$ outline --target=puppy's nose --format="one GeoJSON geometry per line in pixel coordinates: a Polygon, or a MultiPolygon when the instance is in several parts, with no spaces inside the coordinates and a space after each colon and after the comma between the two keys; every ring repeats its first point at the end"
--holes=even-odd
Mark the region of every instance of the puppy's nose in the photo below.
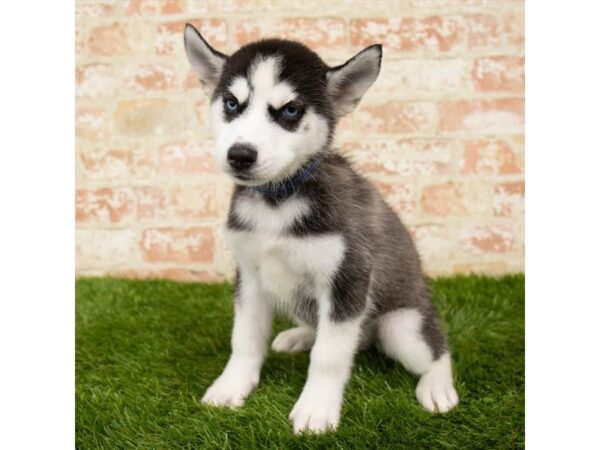
{"type": "Polygon", "coordinates": [[[257,151],[251,146],[247,144],[235,144],[228,150],[227,159],[230,166],[237,171],[241,171],[249,169],[256,161],[257,157],[257,151]]]}

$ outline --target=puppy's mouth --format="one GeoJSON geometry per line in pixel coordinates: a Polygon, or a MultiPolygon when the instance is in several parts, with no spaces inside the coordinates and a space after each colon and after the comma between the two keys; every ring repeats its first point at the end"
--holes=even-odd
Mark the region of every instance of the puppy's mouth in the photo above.
{"type": "Polygon", "coordinates": [[[291,176],[295,172],[292,167],[288,167],[286,171],[277,171],[276,173],[272,173],[271,168],[256,168],[245,171],[238,171],[228,167],[223,171],[228,175],[238,184],[251,187],[258,186],[269,183],[277,183],[291,176]]]}
{"type": "Polygon", "coordinates": [[[262,170],[237,171],[230,168],[224,171],[231,177],[232,177],[235,183],[240,184],[246,186],[257,186],[269,182],[269,178],[266,173],[262,170]]]}
{"type": "Polygon", "coordinates": [[[243,181],[251,181],[254,179],[251,175],[242,173],[233,173],[232,176],[237,179],[243,181]]]}
{"type": "Polygon", "coordinates": [[[257,176],[250,173],[244,172],[240,172],[229,170],[225,170],[226,174],[230,176],[233,179],[234,183],[239,184],[245,186],[252,186],[259,185],[263,183],[257,176]]]}
{"type": "Polygon", "coordinates": [[[271,183],[273,180],[269,177],[265,177],[259,174],[243,173],[234,172],[229,174],[234,180],[238,184],[251,187],[258,186],[268,183],[271,183]]]}

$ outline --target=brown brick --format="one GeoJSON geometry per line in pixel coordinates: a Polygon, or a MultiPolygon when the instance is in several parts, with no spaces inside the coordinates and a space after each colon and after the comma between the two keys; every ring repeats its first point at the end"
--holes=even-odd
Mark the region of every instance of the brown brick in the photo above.
{"type": "Polygon", "coordinates": [[[75,1],[75,16],[76,22],[87,19],[104,18],[118,16],[122,11],[123,6],[121,2],[117,2],[113,0],[95,0],[91,1],[75,1]]]}
{"type": "Polygon", "coordinates": [[[161,91],[178,88],[180,84],[178,80],[177,70],[170,65],[162,63],[145,63],[143,64],[137,64],[129,66],[124,74],[125,84],[128,88],[138,92],[157,91],[161,91]]]}
{"type": "Polygon", "coordinates": [[[495,14],[475,14],[465,16],[465,22],[467,30],[467,41],[469,48],[478,50],[488,49],[493,51],[505,47],[522,47],[524,44],[524,13],[522,7],[516,7],[510,12],[495,14]]]}
{"type": "Polygon", "coordinates": [[[403,217],[409,216],[415,213],[416,209],[415,190],[411,183],[404,183],[379,181],[375,181],[375,185],[385,200],[392,208],[396,213],[403,217]]]}
{"type": "Polygon", "coordinates": [[[436,117],[436,108],[434,104],[422,102],[418,103],[414,103],[394,101],[389,101],[378,104],[361,105],[354,113],[355,126],[360,132],[367,133],[408,133],[433,131],[435,127],[436,117]]]}
{"type": "Polygon", "coordinates": [[[117,180],[142,179],[150,177],[154,170],[154,163],[152,157],[143,149],[115,148],[103,149],[85,148],[80,151],[79,157],[81,162],[82,173],[85,178],[89,180],[117,180]]]}
{"type": "Polygon", "coordinates": [[[524,213],[525,205],[525,185],[524,181],[501,183],[494,187],[493,207],[495,216],[506,216],[519,215],[524,213]]]}
{"type": "Polygon", "coordinates": [[[90,52],[95,55],[102,55],[106,56],[130,54],[135,53],[141,53],[147,48],[148,36],[142,25],[143,24],[135,25],[116,22],[108,25],[97,26],[90,31],[88,42],[88,48],[90,52]]]}
{"type": "Polygon", "coordinates": [[[451,142],[446,140],[425,139],[376,140],[354,140],[345,142],[341,145],[342,151],[350,157],[354,165],[364,174],[406,176],[443,174],[450,173],[453,156],[451,142]]]}
{"type": "Polygon", "coordinates": [[[159,150],[159,170],[161,174],[170,175],[194,175],[212,173],[217,173],[218,171],[215,160],[212,155],[212,151],[214,144],[212,141],[200,142],[189,142],[179,141],[163,145],[159,150]]]}
{"type": "Polygon", "coordinates": [[[191,23],[196,27],[213,48],[223,51],[227,43],[227,22],[222,19],[211,18],[213,19],[197,19],[193,20],[162,23],[157,26],[156,31],[155,49],[158,54],[172,54],[176,52],[183,54],[184,50],[183,45],[183,34],[186,23],[191,23]]]}
{"type": "Polygon", "coordinates": [[[103,107],[87,106],[82,107],[78,107],[76,111],[75,122],[75,131],[77,137],[91,141],[99,141],[104,139],[109,136],[111,129],[111,123],[107,112],[103,107]]]}
{"type": "Polygon", "coordinates": [[[465,40],[465,30],[460,18],[450,17],[430,16],[432,17],[415,17],[364,19],[355,19],[350,22],[350,42],[353,47],[365,47],[373,44],[382,43],[385,49],[401,52],[411,52],[424,51],[436,53],[441,52],[448,52],[459,48],[465,40]]]}
{"type": "Polygon", "coordinates": [[[458,215],[463,214],[467,211],[463,201],[463,195],[459,186],[451,182],[440,184],[430,185],[423,188],[421,198],[421,208],[424,213],[443,216],[448,215],[458,215]]]}
{"type": "Polygon", "coordinates": [[[283,18],[281,19],[263,19],[259,20],[253,19],[241,20],[236,23],[235,30],[236,44],[241,45],[267,37],[277,37],[298,40],[316,50],[333,50],[343,48],[345,43],[345,25],[343,20],[339,18],[283,18]]]}
{"type": "Polygon", "coordinates": [[[507,98],[503,99],[483,100],[462,100],[445,102],[441,104],[440,115],[440,129],[444,131],[494,132],[501,133],[522,133],[524,129],[524,100],[520,98],[507,98]]]}
{"type": "Polygon", "coordinates": [[[167,15],[181,13],[185,11],[185,0],[128,0],[125,5],[125,12],[127,15],[138,16],[136,15],[146,16],[167,15]]]}
{"type": "Polygon", "coordinates": [[[473,80],[476,90],[484,92],[505,91],[522,93],[524,90],[525,77],[524,66],[524,58],[513,56],[495,56],[491,57],[482,57],[475,60],[472,73],[473,80]]]}
{"type": "Polygon", "coordinates": [[[131,218],[134,210],[135,203],[135,199],[130,189],[120,189],[103,188],[99,189],[78,189],[76,193],[76,219],[78,223],[93,223],[102,224],[119,223],[131,218]]]}
{"type": "Polygon", "coordinates": [[[518,158],[512,141],[499,139],[477,139],[464,142],[462,156],[460,161],[461,173],[466,174],[473,174],[490,176],[493,175],[503,175],[518,174],[523,172],[523,168],[522,161],[518,158]]]}
{"type": "Polygon", "coordinates": [[[446,181],[448,182],[428,185],[422,188],[420,203],[422,212],[425,214],[436,216],[446,216],[490,214],[491,208],[491,195],[489,186],[487,182],[475,181],[446,181]]]}
{"type": "Polygon", "coordinates": [[[472,254],[477,255],[490,253],[495,254],[502,254],[511,252],[517,250],[517,237],[513,228],[505,225],[477,225],[466,227],[461,234],[461,241],[466,250],[472,254]]]}
{"type": "Polygon", "coordinates": [[[163,188],[155,186],[140,186],[135,188],[134,189],[136,200],[136,216],[139,221],[160,219],[169,217],[168,204],[168,200],[163,188]]]}
{"type": "Polygon", "coordinates": [[[214,250],[214,238],[212,229],[207,227],[193,227],[187,228],[165,227],[145,229],[143,233],[140,244],[141,252],[144,260],[151,262],[168,262],[207,263],[212,261],[214,250]]]}
{"type": "Polygon", "coordinates": [[[172,206],[174,214],[181,219],[204,219],[216,217],[218,212],[226,213],[224,211],[220,211],[217,196],[217,190],[215,185],[203,184],[201,185],[182,185],[174,187],[170,191],[170,202],[172,206]]]}

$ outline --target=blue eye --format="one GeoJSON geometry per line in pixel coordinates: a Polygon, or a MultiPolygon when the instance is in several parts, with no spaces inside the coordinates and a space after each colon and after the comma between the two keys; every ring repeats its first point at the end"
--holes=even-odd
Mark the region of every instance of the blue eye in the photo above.
{"type": "Polygon", "coordinates": [[[236,99],[230,98],[225,100],[225,107],[227,112],[233,112],[237,111],[239,105],[236,99]]]}
{"type": "Polygon", "coordinates": [[[301,111],[297,108],[292,106],[287,106],[283,109],[282,114],[283,118],[290,119],[295,119],[299,116],[300,112],[301,111]]]}

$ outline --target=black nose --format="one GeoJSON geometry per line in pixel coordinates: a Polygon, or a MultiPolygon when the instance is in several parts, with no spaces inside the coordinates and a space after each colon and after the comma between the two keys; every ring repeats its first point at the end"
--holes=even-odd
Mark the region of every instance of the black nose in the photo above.
{"type": "Polygon", "coordinates": [[[227,159],[230,166],[237,171],[247,170],[256,162],[257,156],[257,151],[251,146],[247,144],[235,144],[228,150],[227,159]]]}

